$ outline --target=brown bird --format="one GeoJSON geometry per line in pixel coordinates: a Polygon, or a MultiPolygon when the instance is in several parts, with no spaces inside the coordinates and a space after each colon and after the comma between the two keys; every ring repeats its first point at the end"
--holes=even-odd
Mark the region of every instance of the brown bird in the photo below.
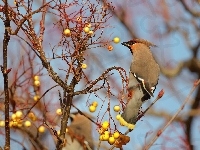
{"type": "Polygon", "coordinates": [[[145,40],[141,39],[134,39],[127,42],[124,42],[121,44],[129,48],[132,54],[133,55],[132,60],[130,67],[129,79],[128,92],[129,92],[128,103],[122,115],[123,119],[129,123],[135,124],[137,120],[136,120],[138,113],[139,109],[144,101],[150,99],[153,95],[155,89],[158,82],[160,71],[159,65],[158,65],[153,56],[150,50],[150,47],[155,45],[145,40]]]}
{"type": "MultiPolygon", "coordinates": [[[[75,114],[70,114],[71,121],[72,121],[69,127],[68,126],[68,131],[66,134],[66,143],[62,150],[91,150],[94,148],[92,134],[92,122],[87,118],[85,116],[78,113],[73,113],[75,114]]],[[[90,118],[92,117],[86,114],[86,116],[90,117],[90,118]]]]}

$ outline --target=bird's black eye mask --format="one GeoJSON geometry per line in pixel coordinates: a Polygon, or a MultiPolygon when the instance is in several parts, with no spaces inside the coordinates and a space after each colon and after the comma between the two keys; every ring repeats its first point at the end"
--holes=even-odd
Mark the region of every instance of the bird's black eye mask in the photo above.
{"type": "Polygon", "coordinates": [[[129,48],[131,48],[131,46],[136,42],[132,40],[129,40],[131,41],[120,43],[123,45],[129,48]]]}
{"type": "Polygon", "coordinates": [[[129,48],[132,54],[133,54],[132,49],[131,51],[131,46],[136,43],[135,42],[134,40],[129,40],[131,41],[120,43],[124,46],[125,46],[129,48]]]}

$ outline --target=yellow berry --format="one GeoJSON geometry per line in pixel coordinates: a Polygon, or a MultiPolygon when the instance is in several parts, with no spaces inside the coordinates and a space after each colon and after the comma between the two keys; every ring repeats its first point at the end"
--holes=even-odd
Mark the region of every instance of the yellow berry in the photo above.
{"type": "Polygon", "coordinates": [[[40,85],[40,81],[36,80],[34,82],[34,86],[39,87],[40,85]]]}
{"type": "Polygon", "coordinates": [[[98,105],[98,102],[95,101],[91,104],[95,107],[99,106],[98,105]]]}
{"type": "Polygon", "coordinates": [[[18,124],[17,120],[13,120],[12,122],[14,123],[12,125],[16,127],[18,124]]]}
{"type": "Polygon", "coordinates": [[[35,117],[34,113],[32,112],[31,111],[28,115],[29,118],[35,117]]]}
{"type": "Polygon", "coordinates": [[[17,126],[18,127],[22,127],[22,123],[18,123],[17,126]]]}
{"type": "Polygon", "coordinates": [[[22,118],[23,113],[21,113],[23,112],[19,110],[14,114],[16,114],[16,118],[18,118],[18,119],[22,118]]]}
{"type": "Polygon", "coordinates": [[[34,101],[38,101],[40,97],[41,96],[36,95],[33,97],[34,101]]]}
{"type": "Polygon", "coordinates": [[[89,35],[93,35],[94,32],[93,31],[89,31],[88,33],[89,35]]]}
{"type": "Polygon", "coordinates": [[[70,132],[69,131],[68,127],[67,129],[66,127],[66,133],[70,132]]]}
{"type": "Polygon", "coordinates": [[[114,106],[114,111],[117,112],[121,111],[120,110],[120,107],[117,105],[114,106]]]}
{"type": "Polygon", "coordinates": [[[34,113],[32,112],[31,111],[28,115],[29,118],[33,121],[35,121],[37,119],[34,113]]]}
{"type": "Polygon", "coordinates": [[[120,38],[119,37],[115,37],[113,40],[113,42],[117,44],[118,43],[120,42],[120,38]]]}
{"type": "Polygon", "coordinates": [[[62,113],[61,109],[57,109],[56,112],[57,115],[62,115],[62,113]]]}
{"type": "Polygon", "coordinates": [[[127,126],[129,124],[124,120],[123,120],[120,122],[122,126],[127,126]]]}
{"type": "Polygon", "coordinates": [[[0,127],[4,127],[5,125],[5,121],[1,120],[3,121],[0,121],[0,127]]]}
{"type": "Polygon", "coordinates": [[[114,50],[113,49],[113,46],[111,45],[110,45],[106,48],[110,51],[114,50]]]}
{"type": "Polygon", "coordinates": [[[103,140],[107,141],[109,138],[109,134],[104,134],[103,136],[103,140]]]}
{"type": "Polygon", "coordinates": [[[64,32],[65,37],[66,36],[70,36],[71,35],[71,31],[69,29],[65,29],[64,32]]]}
{"type": "Polygon", "coordinates": [[[60,130],[59,131],[58,129],[57,134],[60,135],[60,130]]]}
{"type": "Polygon", "coordinates": [[[45,132],[45,128],[42,124],[38,129],[39,132],[41,133],[45,132]]]}
{"type": "Polygon", "coordinates": [[[13,114],[12,115],[11,117],[13,121],[14,120],[16,119],[16,114],[15,113],[13,114]]]}
{"type": "Polygon", "coordinates": [[[100,135],[99,138],[99,140],[103,141],[103,135],[100,135]]]}
{"type": "Polygon", "coordinates": [[[81,69],[86,69],[87,68],[87,64],[85,64],[83,63],[81,67],[83,68],[81,69]]]}
{"type": "Polygon", "coordinates": [[[122,115],[117,114],[119,115],[116,115],[116,119],[119,120],[120,120],[121,116],[122,115]]]}
{"type": "Polygon", "coordinates": [[[111,145],[114,144],[115,140],[115,138],[113,137],[109,137],[108,141],[110,145],[111,143],[111,145]]]}
{"type": "Polygon", "coordinates": [[[114,132],[113,136],[116,140],[120,135],[118,131],[117,130],[116,132],[114,132]]]}
{"type": "Polygon", "coordinates": [[[96,110],[96,106],[95,108],[92,104],[89,108],[90,113],[91,112],[95,112],[96,110]]]}
{"type": "Polygon", "coordinates": [[[37,81],[39,81],[39,76],[35,75],[37,76],[34,76],[34,80],[37,81]]]}
{"type": "Polygon", "coordinates": [[[88,23],[87,22],[86,27],[90,28],[92,26],[90,25],[92,24],[88,23]]]}
{"type": "Polygon", "coordinates": [[[102,125],[103,130],[104,129],[108,129],[109,125],[110,124],[106,121],[104,121],[102,125]]]}
{"type": "Polygon", "coordinates": [[[134,129],[135,127],[135,125],[133,124],[129,124],[127,125],[128,129],[134,129]]]}
{"type": "Polygon", "coordinates": [[[111,133],[109,131],[105,131],[104,133],[105,135],[109,135],[111,133]]]}
{"type": "Polygon", "coordinates": [[[89,27],[84,27],[84,31],[85,33],[89,33],[90,29],[89,27]]]}
{"type": "Polygon", "coordinates": [[[13,121],[10,121],[9,124],[10,127],[14,126],[13,125],[13,121]]]}
{"type": "Polygon", "coordinates": [[[26,127],[30,127],[31,126],[31,122],[27,120],[27,121],[24,122],[24,126],[26,127]]]}

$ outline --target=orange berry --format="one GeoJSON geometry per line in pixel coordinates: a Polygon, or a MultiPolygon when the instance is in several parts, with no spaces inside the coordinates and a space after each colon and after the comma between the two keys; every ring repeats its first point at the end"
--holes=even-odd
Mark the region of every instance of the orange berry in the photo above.
{"type": "Polygon", "coordinates": [[[106,48],[110,51],[114,50],[113,49],[113,46],[111,45],[110,45],[106,48]]]}

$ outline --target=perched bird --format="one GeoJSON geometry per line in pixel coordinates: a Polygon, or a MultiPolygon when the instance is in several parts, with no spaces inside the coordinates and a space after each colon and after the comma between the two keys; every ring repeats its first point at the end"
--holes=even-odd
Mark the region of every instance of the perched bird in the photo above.
{"type": "Polygon", "coordinates": [[[158,82],[160,71],[159,65],[156,62],[150,50],[150,47],[155,45],[145,40],[141,39],[134,39],[127,42],[124,42],[121,44],[129,48],[132,54],[133,55],[132,60],[130,67],[129,77],[128,92],[128,103],[123,113],[122,114],[122,118],[127,122],[133,124],[135,124],[137,120],[137,116],[140,108],[143,102],[146,100],[150,99],[153,95],[155,89],[158,82]]]}
{"type": "MultiPolygon", "coordinates": [[[[68,128],[67,127],[68,131],[66,134],[66,141],[65,146],[61,149],[64,150],[93,150],[94,146],[93,144],[92,131],[92,122],[87,118],[85,116],[78,113],[73,113],[75,114],[70,114],[71,123],[69,127],[68,128]]],[[[88,116],[86,113],[85,115],[91,118],[91,116],[88,116]]]]}

